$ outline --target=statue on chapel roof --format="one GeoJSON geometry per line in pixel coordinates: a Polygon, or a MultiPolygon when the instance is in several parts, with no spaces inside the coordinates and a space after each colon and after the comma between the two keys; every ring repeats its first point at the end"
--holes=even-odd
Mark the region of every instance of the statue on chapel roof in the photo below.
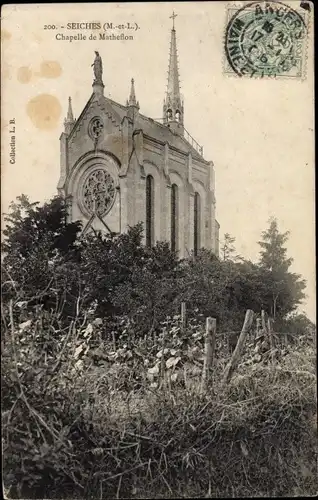
{"type": "Polygon", "coordinates": [[[102,61],[101,56],[100,56],[98,51],[95,51],[96,57],[95,55],[95,59],[92,65],[91,66],[93,67],[95,79],[95,82],[102,83],[102,72],[103,74],[102,61]]]}

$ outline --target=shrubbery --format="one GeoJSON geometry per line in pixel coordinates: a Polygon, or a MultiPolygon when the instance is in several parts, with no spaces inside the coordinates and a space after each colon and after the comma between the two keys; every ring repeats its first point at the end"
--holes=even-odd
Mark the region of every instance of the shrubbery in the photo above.
{"type": "Polygon", "coordinates": [[[196,257],[180,260],[165,242],[150,249],[142,245],[142,225],[137,225],[125,234],[104,236],[95,234],[80,238],[80,223],[68,223],[66,202],[57,198],[42,207],[31,204],[23,195],[12,208],[5,234],[2,270],[2,405],[4,484],[12,498],[109,498],[207,496],[247,496],[312,494],[316,492],[314,464],[314,435],[315,391],[313,325],[307,318],[294,312],[303,295],[304,281],[287,271],[290,263],[282,246],[287,235],[280,235],[274,222],[264,235],[265,249],[258,265],[233,256],[233,241],[228,234],[222,260],[203,248],[196,257]],[[229,359],[232,341],[229,332],[240,330],[246,309],[263,310],[276,319],[276,327],[291,334],[272,357],[264,343],[256,346],[253,337],[248,340],[239,369],[227,387],[220,384],[225,365],[229,359]],[[210,388],[202,396],[198,394],[203,361],[204,324],[206,315],[217,318],[216,359],[210,388]],[[187,303],[187,328],[181,328],[179,313],[181,302],[187,303]]]}
{"type": "MultiPolygon", "coordinates": [[[[304,336],[297,348],[288,347],[276,368],[258,358],[253,361],[254,343],[249,343],[239,370],[228,386],[220,388],[221,375],[228,357],[227,347],[218,338],[216,362],[211,386],[203,396],[198,397],[203,358],[203,328],[194,319],[181,334],[180,317],[173,318],[162,324],[156,336],[136,339],[127,336],[127,325],[122,325],[122,332],[115,342],[102,340],[104,326],[100,320],[82,324],[77,321],[64,331],[55,331],[49,315],[39,309],[20,325],[13,322],[4,335],[2,374],[2,414],[5,487],[12,498],[97,498],[133,498],[159,498],[185,496],[248,496],[313,494],[315,490],[315,388],[314,351],[309,336],[304,336]],[[158,378],[163,358],[165,378],[158,378]]],[[[10,315],[25,319],[21,310],[10,315]]]]}
{"type": "Polygon", "coordinates": [[[233,256],[233,238],[227,237],[222,253],[225,260],[218,259],[212,252],[202,249],[197,256],[179,260],[177,254],[171,251],[167,243],[158,243],[152,248],[145,248],[142,243],[142,225],[138,224],[125,234],[104,236],[91,234],[84,238],[80,237],[81,223],[68,223],[67,212],[67,202],[57,197],[42,207],[30,203],[26,196],[21,196],[16,204],[11,204],[11,213],[7,217],[7,226],[4,233],[2,272],[2,288],[3,300],[7,303],[10,298],[26,301],[32,306],[36,303],[42,304],[47,311],[55,311],[56,320],[68,324],[76,315],[78,310],[88,311],[93,308],[98,317],[107,317],[111,322],[116,315],[126,316],[133,321],[135,330],[143,335],[156,327],[168,315],[173,315],[179,312],[181,302],[185,300],[190,317],[198,309],[203,315],[216,317],[219,327],[224,330],[239,329],[247,308],[257,311],[263,309],[279,323],[296,308],[304,296],[303,291],[305,284],[301,277],[288,271],[292,259],[287,259],[283,245],[288,235],[278,233],[276,220],[271,222],[269,230],[263,234],[261,259],[259,265],[233,256]]]}

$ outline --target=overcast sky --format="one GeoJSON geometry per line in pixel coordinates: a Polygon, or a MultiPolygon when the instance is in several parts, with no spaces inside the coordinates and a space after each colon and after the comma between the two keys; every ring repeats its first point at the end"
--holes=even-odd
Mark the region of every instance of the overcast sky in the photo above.
{"type": "MultiPolygon", "coordinates": [[[[295,259],[292,270],[302,274],[308,282],[306,303],[302,307],[313,320],[315,316],[314,179],[313,60],[312,40],[308,40],[306,77],[302,80],[237,78],[224,75],[224,41],[227,16],[226,7],[230,2],[190,3],[24,5],[5,7],[2,11],[2,166],[2,211],[6,210],[10,201],[23,192],[29,195],[32,201],[42,202],[55,194],[59,175],[59,139],[67,109],[67,97],[72,95],[74,115],[78,117],[92,92],[94,50],[98,50],[103,60],[105,95],[124,104],[129,93],[130,79],[134,77],[137,98],[140,104],[140,112],[153,118],[161,117],[167,75],[172,9],[177,13],[176,26],[180,77],[185,110],[185,127],[204,148],[205,159],[214,161],[216,177],[217,218],[221,226],[220,236],[227,232],[236,238],[237,251],[248,259],[257,260],[261,232],[267,228],[269,216],[277,216],[280,231],[290,231],[288,254],[295,259]],[[68,22],[137,23],[141,28],[133,33],[134,41],[56,41],[55,34],[73,35],[80,32],[88,38],[91,31],[62,29],[68,22]],[[54,109],[50,129],[42,129],[31,120],[29,102],[41,94],[53,96],[54,109]],[[16,164],[9,164],[10,145],[8,123],[13,117],[16,121],[16,164]],[[57,25],[57,30],[44,29],[44,25],[57,25]]],[[[298,8],[300,2],[284,2],[298,8]]]]}

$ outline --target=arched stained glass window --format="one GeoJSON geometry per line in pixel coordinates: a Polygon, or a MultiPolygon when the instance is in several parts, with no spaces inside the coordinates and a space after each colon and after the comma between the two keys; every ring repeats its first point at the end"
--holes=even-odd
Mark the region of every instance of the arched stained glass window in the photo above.
{"type": "Polygon", "coordinates": [[[146,178],[146,244],[149,248],[154,245],[154,178],[149,174],[146,178]]]}
{"type": "Polygon", "coordinates": [[[201,245],[200,241],[201,223],[200,225],[201,217],[201,205],[200,196],[198,192],[196,192],[194,198],[194,255],[197,255],[201,245]]]}
{"type": "Polygon", "coordinates": [[[171,189],[171,251],[176,252],[179,248],[179,243],[178,239],[179,231],[179,198],[178,187],[176,184],[172,184],[171,189]]]}
{"type": "Polygon", "coordinates": [[[178,240],[179,228],[178,223],[179,225],[179,199],[178,186],[174,183],[171,188],[171,250],[177,252],[179,244],[178,240]]]}

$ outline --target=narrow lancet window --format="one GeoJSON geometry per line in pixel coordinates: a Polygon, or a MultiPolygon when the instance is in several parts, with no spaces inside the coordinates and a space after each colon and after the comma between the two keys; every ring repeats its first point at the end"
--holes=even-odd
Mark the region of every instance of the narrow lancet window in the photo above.
{"type": "Polygon", "coordinates": [[[149,248],[154,245],[154,178],[149,174],[146,178],[146,244],[149,248]]]}
{"type": "Polygon", "coordinates": [[[178,227],[179,219],[179,205],[178,186],[174,183],[171,188],[171,250],[173,251],[177,251],[178,249],[178,241],[179,225],[178,227]]]}
{"type": "Polygon", "coordinates": [[[200,242],[200,233],[201,227],[200,229],[201,211],[201,205],[199,193],[196,192],[194,198],[194,255],[197,255],[200,248],[201,243],[200,242]]]}

